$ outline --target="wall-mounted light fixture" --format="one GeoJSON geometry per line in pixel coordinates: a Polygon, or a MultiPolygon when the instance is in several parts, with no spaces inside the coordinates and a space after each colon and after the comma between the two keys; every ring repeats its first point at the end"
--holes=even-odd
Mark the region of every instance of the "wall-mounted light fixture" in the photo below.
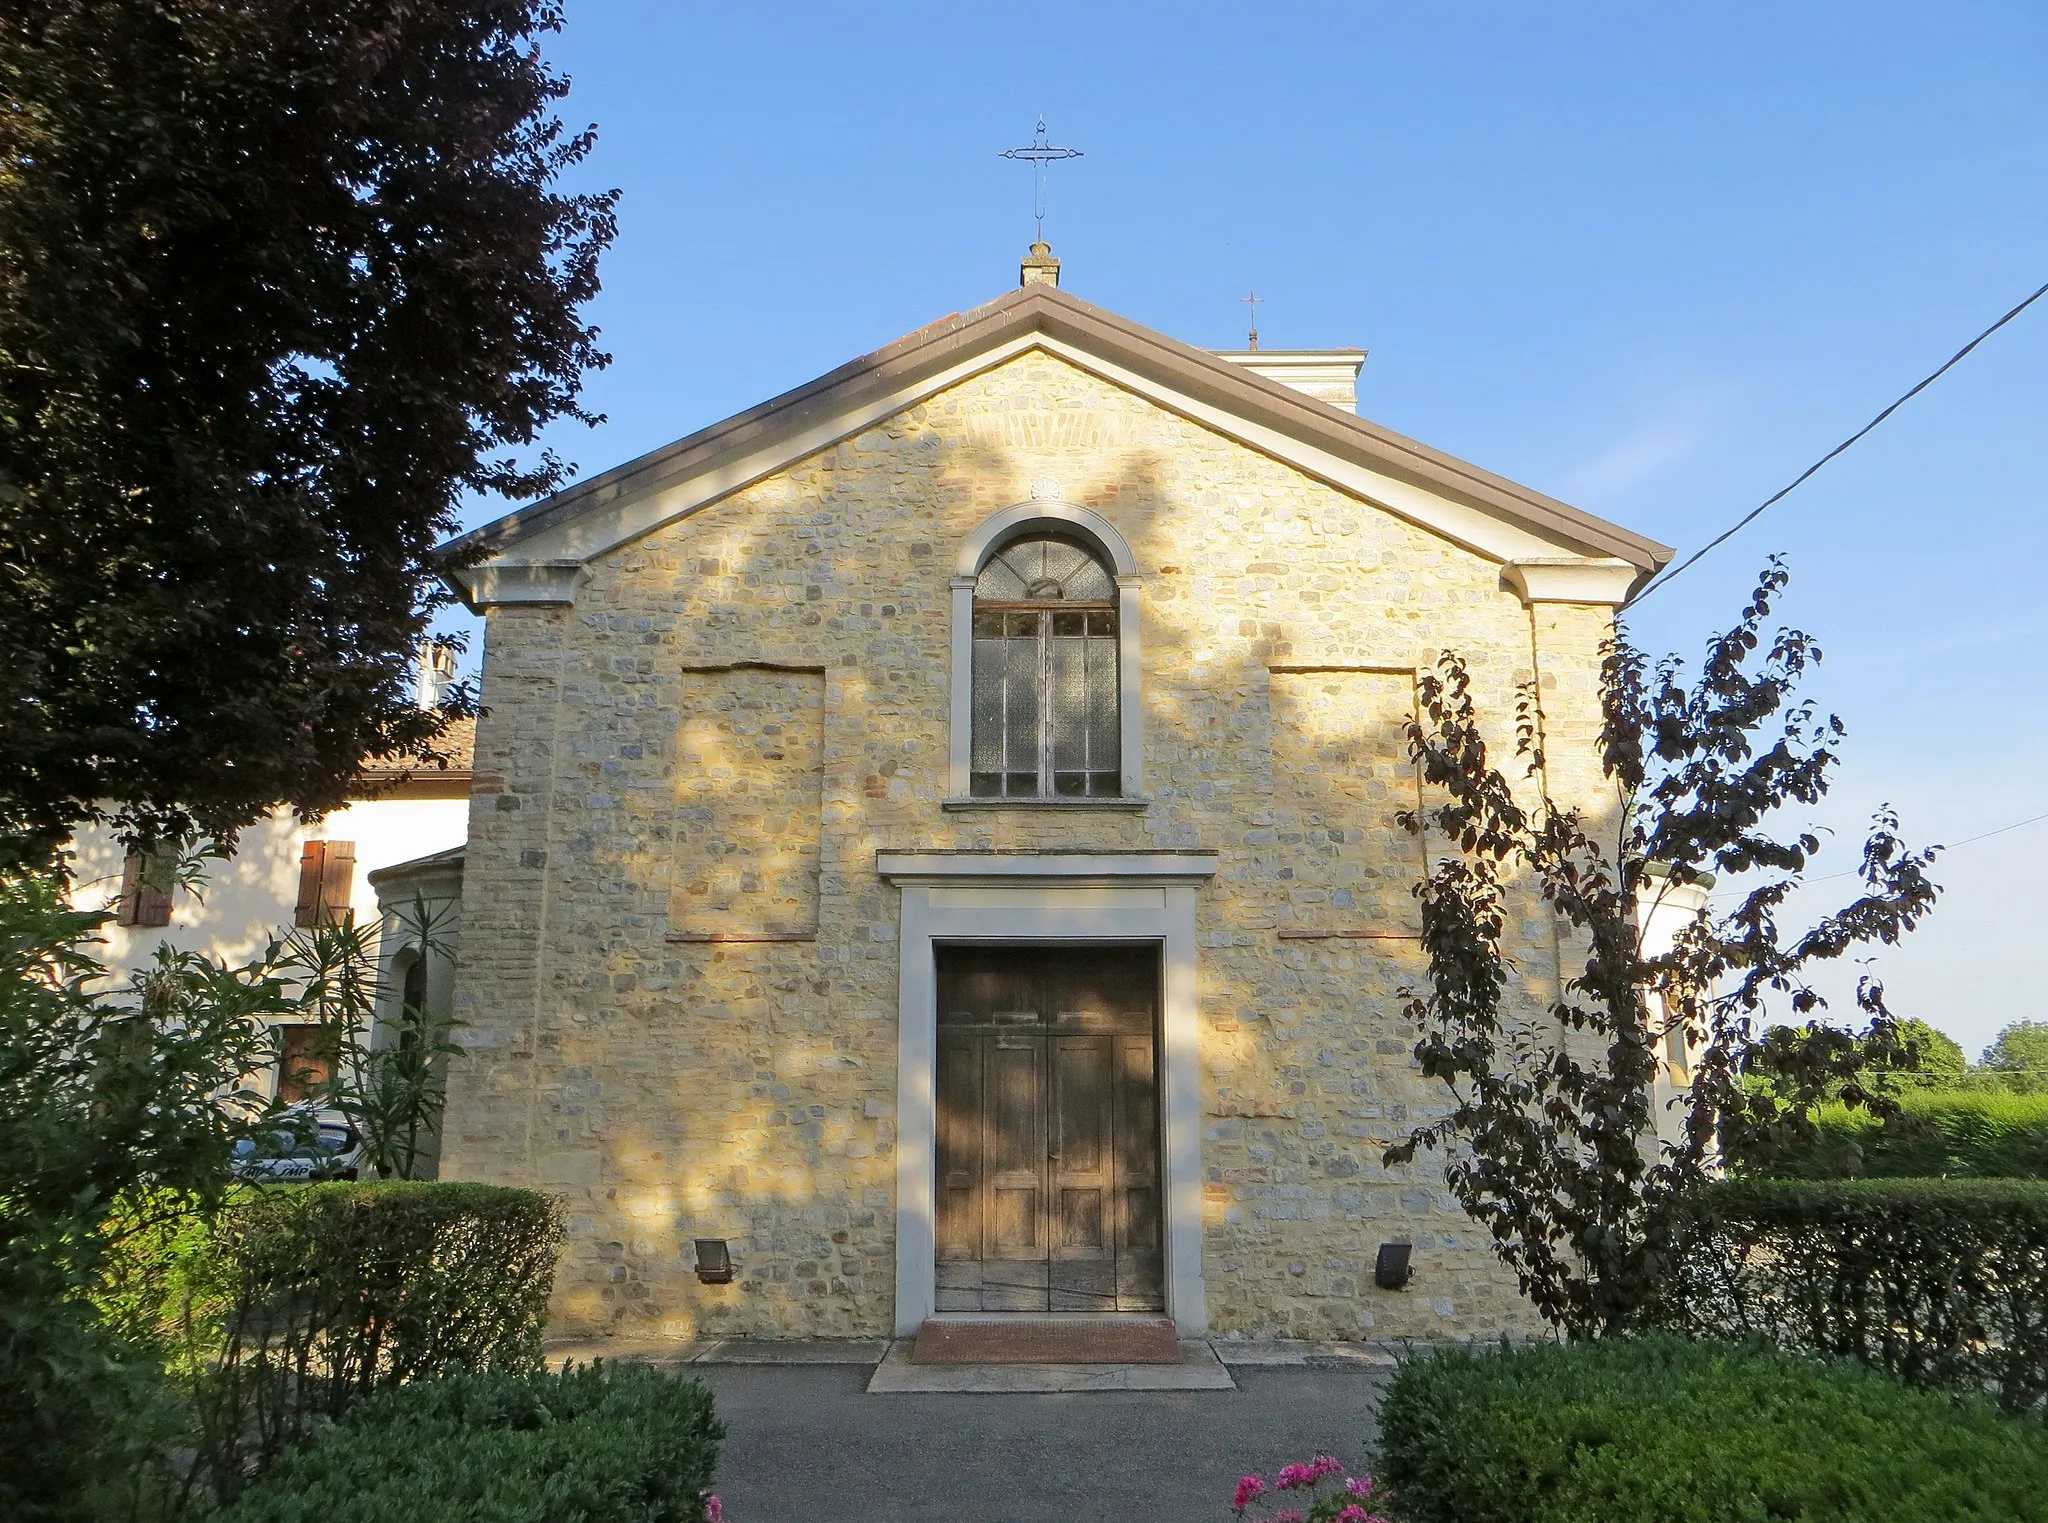
{"type": "Polygon", "coordinates": [[[1381,1289],[1395,1290],[1404,1289],[1412,1277],[1411,1262],[1412,1244],[1403,1242],[1387,1242],[1379,1245],[1374,1275],[1375,1284],[1381,1289]]]}
{"type": "Polygon", "coordinates": [[[696,1259],[696,1274],[700,1282],[707,1284],[730,1284],[734,1277],[732,1263],[727,1240],[717,1239],[696,1239],[695,1243],[696,1259]]]}

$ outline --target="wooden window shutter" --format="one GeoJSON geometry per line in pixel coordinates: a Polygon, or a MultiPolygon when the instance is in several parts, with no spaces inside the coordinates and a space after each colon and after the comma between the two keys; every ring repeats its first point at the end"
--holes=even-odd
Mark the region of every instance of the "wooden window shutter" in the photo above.
{"type": "Polygon", "coordinates": [[[306,842],[302,850],[298,896],[293,924],[301,928],[317,926],[320,920],[325,854],[329,843],[315,840],[306,842]]]}
{"type": "Polygon", "coordinates": [[[124,859],[122,883],[116,919],[122,926],[159,927],[170,925],[172,904],[171,858],[130,849],[124,859]]]}
{"type": "Polygon", "coordinates": [[[302,851],[298,900],[295,913],[295,926],[307,927],[344,921],[351,909],[356,847],[351,841],[306,841],[302,851]]]}
{"type": "Polygon", "coordinates": [[[137,924],[138,901],[143,875],[144,858],[140,852],[130,849],[124,860],[116,920],[120,926],[133,926],[137,924]]]}
{"type": "Polygon", "coordinates": [[[139,877],[135,925],[158,927],[170,925],[171,918],[174,857],[164,854],[145,857],[139,877]]]}
{"type": "Polygon", "coordinates": [[[330,840],[326,844],[323,867],[321,896],[325,919],[331,923],[340,923],[348,919],[352,909],[353,879],[355,864],[355,848],[352,842],[330,840]]]}

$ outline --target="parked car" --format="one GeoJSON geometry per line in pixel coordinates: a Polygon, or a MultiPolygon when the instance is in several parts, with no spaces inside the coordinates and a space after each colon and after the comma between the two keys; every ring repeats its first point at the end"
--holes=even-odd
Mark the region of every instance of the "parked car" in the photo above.
{"type": "Polygon", "coordinates": [[[257,1135],[236,1142],[230,1170],[236,1178],[253,1182],[288,1182],[358,1178],[364,1151],[362,1139],[355,1127],[339,1112],[304,1103],[289,1107],[273,1119],[273,1125],[257,1135]]]}

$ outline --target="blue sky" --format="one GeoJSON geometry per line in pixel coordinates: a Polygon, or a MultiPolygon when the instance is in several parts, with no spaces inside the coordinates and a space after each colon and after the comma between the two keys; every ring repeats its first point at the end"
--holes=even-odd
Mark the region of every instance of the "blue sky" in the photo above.
{"type": "MultiPolygon", "coordinates": [[[[952,5],[720,7],[571,0],[569,26],[549,51],[575,81],[566,115],[600,128],[589,182],[622,188],[621,231],[595,312],[615,361],[589,388],[606,426],[557,428],[548,441],[590,473],[682,435],[1010,287],[1031,228],[1029,172],[996,153],[1028,139],[1038,114],[1087,157],[1054,169],[1048,230],[1072,292],[1197,345],[1241,345],[1247,288],[1257,287],[1266,347],[1367,347],[1360,410],[1377,421],[1683,548],[1697,546],[1781,486],[2048,276],[2048,10],[2037,3],[1616,5],[952,5]]],[[[1848,868],[1868,809],[1889,799],[1917,841],[1955,841],[2048,811],[2044,699],[2048,300],[1839,462],[1633,615],[1642,644],[1690,653],[1733,614],[1766,552],[1785,552],[1795,577],[1785,616],[1818,635],[1829,656],[1812,692],[1850,725],[1847,760],[1822,821],[1842,834],[1815,872],[1848,868]]],[[[2008,1019],[2048,1017],[2039,975],[2046,821],[1956,849],[1936,873],[1949,892],[1933,923],[1877,963],[1901,1012],[1927,1018],[1976,1050],[2008,1019]]]]}

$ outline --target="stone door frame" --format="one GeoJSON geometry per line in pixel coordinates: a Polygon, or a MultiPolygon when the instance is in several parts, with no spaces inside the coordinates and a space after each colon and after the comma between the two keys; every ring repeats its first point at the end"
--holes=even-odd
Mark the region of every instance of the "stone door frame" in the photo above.
{"type": "Polygon", "coordinates": [[[900,888],[895,1332],[909,1337],[933,1314],[935,1300],[936,944],[943,942],[1103,941],[1158,944],[1161,955],[1159,1086],[1166,1309],[1183,1338],[1205,1336],[1207,1327],[1202,1271],[1200,1092],[1197,991],[1196,898],[1198,887],[1217,872],[1217,855],[1203,851],[1119,853],[920,851],[878,851],[877,872],[900,888]]]}

